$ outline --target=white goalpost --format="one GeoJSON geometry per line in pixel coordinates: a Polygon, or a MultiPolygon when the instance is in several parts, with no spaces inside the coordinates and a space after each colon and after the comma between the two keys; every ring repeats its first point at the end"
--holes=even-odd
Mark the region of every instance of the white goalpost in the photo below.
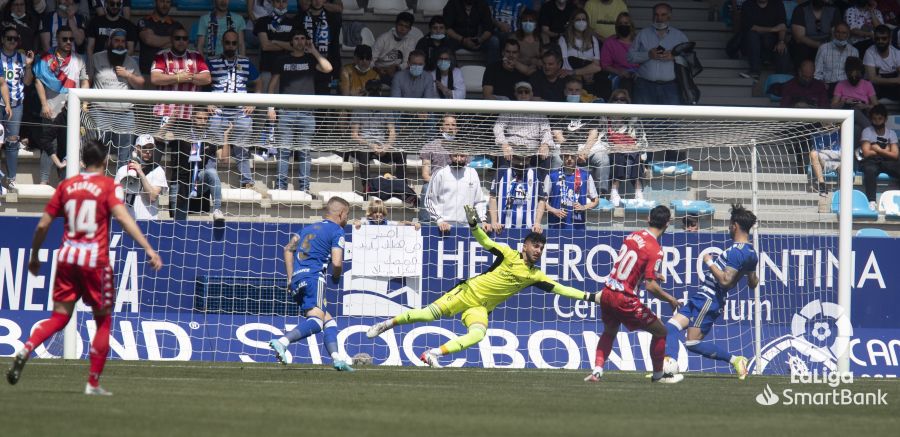
{"type": "MultiPolygon", "coordinates": [[[[223,298],[257,303],[245,309],[203,307],[190,288],[207,290],[220,280],[229,291],[270,287],[268,280],[281,281],[281,246],[287,239],[288,226],[320,217],[321,203],[331,195],[348,196],[358,218],[370,198],[352,194],[357,173],[347,157],[362,147],[350,139],[356,115],[387,114],[395,132],[392,147],[410,157],[406,178],[415,190],[423,184],[416,157],[430,138],[438,136],[443,114],[454,114],[461,128],[452,142],[493,164],[478,170],[487,193],[503,153],[494,138],[495,121],[500,114],[547,118],[551,131],[563,120],[637,120],[646,132],[647,142],[623,146],[607,138],[605,153],[642,153],[649,158],[641,163],[644,201],[626,201],[621,207],[590,210],[585,229],[560,231],[544,227],[549,242],[542,266],[568,285],[593,291],[609,269],[624,234],[642,227],[648,205],[663,204],[674,209],[673,225],[664,240],[670,283],[679,298],[699,284],[703,254],[720,252],[730,242],[727,229],[728,204],[744,202],[759,218],[752,241],[762,256],[758,267],[763,283],[751,293],[743,282],[726,306],[713,337],[724,345],[745,345],[758,373],[789,373],[794,365],[772,359],[788,344],[806,355],[807,365],[823,363],[821,343],[799,339],[796,313],[805,316],[810,302],[836,302],[849,323],[853,279],[852,232],[852,195],[841,195],[837,217],[825,205],[829,198],[802,194],[806,183],[796,170],[816,138],[840,135],[841,169],[854,168],[853,111],[839,110],[496,101],[71,89],[68,96],[66,178],[78,175],[81,138],[103,128],[81,105],[102,102],[133,103],[138,122],[129,134],[159,135],[160,120],[152,115],[151,106],[161,103],[228,108],[253,105],[252,130],[244,143],[233,145],[261,151],[280,147],[280,123],[292,109],[315,114],[316,132],[309,147],[297,150],[313,154],[307,198],[277,186],[275,163],[257,156],[252,165],[253,179],[271,193],[263,196],[241,189],[233,168],[218,164],[227,195],[223,202],[229,229],[193,215],[180,226],[164,220],[152,227],[164,242],[163,259],[179,259],[176,277],[138,279],[152,289],[152,296],[136,298],[128,318],[136,323],[146,317],[180,326],[195,345],[190,359],[265,361],[270,352],[258,344],[296,321],[296,315],[285,315],[263,302],[268,297],[230,294],[223,298]],[[701,233],[682,232],[680,218],[695,214],[686,205],[704,204],[714,209],[700,211],[701,233]],[[269,107],[277,108],[278,119],[270,121],[266,113],[269,107]],[[338,155],[333,162],[316,161],[329,153],[338,155]],[[662,158],[667,150],[678,152],[675,159],[662,158]],[[215,247],[223,254],[206,252],[204,246],[215,247]]],[[[489,254],[477,251],[464,230],[446,235],[425,228],[419,275],[372,280],[358,271],[347,272],[332,310],[341,328],[342,352],[372,355],[379,364],[418,364],[408,351],[460,331],[448,320],[429,328],[411,327],[377,343],[363,341],[361,327],[405,307],[428,304],[443,292],[446,285],[488,268],[489,254]],[[343,292],[370,288],[368,297],[345,298],[343,292]],[[402,300],[401,292],[416,297],[402,300]]],[[[525,290],[491,314],[491,330],[479,350],[459,358],[453,365],[474,364],[489,367],[590,367],[599,323],[598,308],[582,307],[525,290]]],[[[79,318],[74,317],[65,330],[64,358],[78,358],[79,318]]],[[[624,371],[632,369],[643,353],[620,349],[610,361],[624,371]]],[[[191,141],[192,120],[186,120],[157,141],[191,141]]],[[[682,348],[680,362],[692,370],[723,371],[721,366],[690,357],[682,348]]],[[[849,349],[831,348],[835,371],[849,372],[849,349]]],[[[401,202],[389,203],[389,218],[408,220],[418,216],[401,202]]],[[[322,362],[314,340],[296,352],[298,361],[322,362]]],[[[834,181],[841,193],[853,192],[854,172],[842,170],[834,181]]],[[[171,353],[186,346],[165,334],[151,341],[171,353]]],[[[836,333],[827,343],[845,345],[850,341],[846,330],[833,329],[836,333]]],[[[516,248],[518,232],[496,234],[497,239],[516,248]]],[[[619,183],[624,198],[634,195],[629,183],[619,183]]],[[[627,337],[635,347],[647,342],[640,336],[627,337]]],[[[642,296],[654,311],[659,303],[642,296]]],[[[380,162],[374,174],[385,173],[380,162]]],[[[289,169],[293,185],[295,163],[289,169]]],[[[222,141],[210,135],[211,144],[222,141]]]]}

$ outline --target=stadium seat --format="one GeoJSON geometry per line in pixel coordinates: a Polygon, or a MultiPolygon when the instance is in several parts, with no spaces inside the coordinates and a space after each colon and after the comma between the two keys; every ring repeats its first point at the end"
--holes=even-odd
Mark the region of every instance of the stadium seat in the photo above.
{"type": "Polygon", "coordinates": [[[784,0],[783,3],[786,14],[786,24],[789,28],[791,25],[792,14],[794,10],[798,5],[798,0],[784,0]]]}
{"type": "Polygon", "coordinates": [[[615,208],[611,201],[605,198],[600,197],[598,205],[594,209],[601,212],[612,212],[615,208]]]}
{"type": "Polygon", "coordinates": [[[297,190],[268,190],[272,202],[281,203],[308,203],[312,201],[312,196],[305,192],[297,190]]]}
{"type": "MultiPolygon", "coordinates": [[[[869,208],[867,199],[864,193],[857,190],[853,190],[852,195],[852,217],[855,219],[877,220],[878,216],[878,212],[869,208]]],[[[832,197],[831,212],[837,214],[838,214],[840,209],[840,191],[836,191],[832,197]]]]}
{"type": "Polygon", "coordinates": [[[879,200],[879,210],[884,213],[886,219],[900,219],[900,190],[891,190],[883,193],[879,200]]]}
{"type": "Polygon", "coordinates": [[[131,6],[132,10],[153,10],[155,7],[155,0],[131,0],[131,6]]]}
{"type": "Polygon", "coordinates": [[[368,7],[373,9],[376,14],[393,15],[403,12],[409,12],[410,10],[404,0],[370,0],[368,6],[368,7]]]}
{"type": "Polygon", "coordinates": [[[793,79],[793,75],[787,74],[772,74],[767,77],[763,87],[763,91],[769,98],[773,102],[778,102],[782,99],[780,96],[770,93],[769,89],[771,85],[785,83],[793,79]]]}
{"type": "Polygon", "coordinates": [[[419,0],[416,6],[416,10],[421,12],[423,16],[428,17],[439,15],[443,15],[443,10],[448,0],[419,0]]]}
{"type": "Polygon", "coordinates": [[[652,208],[656,207],[659,203],[657,201],[649,200],[645,200],[630,199],[626,200],[622,200],[623,208],[626,214],[632,213],[639,214],[645,214],[649,213],[652,208]]]}
{"type": "Polygon", "coordinates": [[[473,65],[461,66],[462,73],[466,84],[466,92],[482,92],[482,81],[485,70],[485,66],[473,65]]]}
{"type": "Polygon", "coordinates": [[[890,237],[888,233],[882,229],[876,228],[865,228],[857,230],[856,237],[884,238],[890,237]]]}
{"type": "Polygon", "coordinates": [[[484,169],[493,168],[493,161],[487,157],[483,156],[479,156],[477,157],[473,157],[468,166],[476,169],[480,168],[484,169]]]}
{"type": "Polygon", "coordinates": [[[352,204],[361,204],[365,201],[363,197],[353,192],[322,191],[319,194],[323,201],[326,201],[332,197],[338,197],[343,199],[347,201],[352,204]]]}
{"type": "Polygon", "coordinates": [[[701,200],[673,200],[671,205],[677,216],[692,215],[698,216],[703,215],[710,215],[715,213],[715,208],[709,202],[701,200]]]}
{"type": "MultiPolygon", "coordinates": [[[[891,177],[891,176],[886,173],[880,173],[877,178],[878,183],[879,182],[890,182],[892,178],[891,177]]],[[[856,171],[855,173],[855,177],[862,178],[864,175],[862,171],[856,171]]]]}
{"type": "MultiPolygon", "coordinates": [[[[180,11],[213,11],[213,0],[174,0],[173,5],[180,11]]],[[[243,15],[247,12],[247,0],[229,0],[229,10],[243,15]]],[[[149,1],[150,7],[139,9],[154,9],[153,1],[149,1]]],[[[296,11],[296,5],[294,5],[292,10],[296,11]]],[[[289,2],[289,10],[291,10],[290,4],[295,2],[289,2]]],[[[136,8],[133,4],[132,8],[136,8]]]]}
{"type": "Polygon", "coordinates": [[[262,200],[262,195],[258,192],[254,190],[248,189],[224,188],[222,190],[222,198],[223,202],[257,202],[262,200]]]}
{"type": "MultiPolygon", "coordinates": [[[[839,180],[839,175],[837,171],[829,171],[831,172],[826,172],[823,176],[826,182],[835,182],[839,180]]],[[[807,173],[811,178],[813,175],[813,171],[811,165],[807,165],[807,173]]]]}
{"type": "Polygon", "coordinates": [[[357,0],[343,0],[343,4],[344,8],[343,10],[343,14],[364,14],[365,12],[364,8],[360,7],[357,0]]]}
{"type": "MultiPolygon", "coordinates": [[[[362,44],[367,45],[371,47],[374,45],[375,38],[373,32],[368,27],[364,27],[360,32],[362,44]]],[[[344,37],[342,32],[339,37],[340,44],[343,51],[353,51],[356,46],[349,46],[344,43],[344,37]]]]}
{"type": "Polygon", "coordinates": [[[687,163],[681,162],[676,162],[660,161],[651,163],[651,168],[654,176],[667,175],[689,175],[693,173],[693,167],[687,163]]]}

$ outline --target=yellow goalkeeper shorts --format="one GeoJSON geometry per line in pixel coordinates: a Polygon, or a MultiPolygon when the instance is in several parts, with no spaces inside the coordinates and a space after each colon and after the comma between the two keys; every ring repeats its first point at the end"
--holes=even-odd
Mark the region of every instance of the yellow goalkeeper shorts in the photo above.
{"type": "Polygon", "coordinates": [[[461,283],[432,303],[434,305],[440,309],[442,316],[446,317],[462,313],[462,323],[467,327],[473,324],[480,324],[484,326],[488,326],[488,312],[486,307],[473,302],[469,295],[469,288],[467,284],[461,283]]]}

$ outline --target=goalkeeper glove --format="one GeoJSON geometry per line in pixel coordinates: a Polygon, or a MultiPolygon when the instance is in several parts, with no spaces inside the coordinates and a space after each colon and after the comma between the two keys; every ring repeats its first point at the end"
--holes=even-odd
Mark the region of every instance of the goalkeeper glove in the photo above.
{"type": "Polygon", "coordinates": [[[464,205],[464,208],[468,224],[469,224],[470,228],[475,228],[482,222],[476,210],[473,206],[469,205],[464,205]]]}

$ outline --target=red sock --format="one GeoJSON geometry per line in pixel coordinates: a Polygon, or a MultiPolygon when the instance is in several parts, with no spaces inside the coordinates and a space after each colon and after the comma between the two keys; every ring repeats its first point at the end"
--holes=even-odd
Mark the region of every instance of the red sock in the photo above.
{"type": "Polygon", "coordinates": [[[34,331],[28,340],[25,344],[24,349],[26,352],[26,356],[30,355],[35,348],[57,332],[61,331],[67,324],[71,316],[61,313],[53,312],[50,318],[41,323],[34,331]]]}
{"type": "Polygon", "coordinates": [[[595,359],[595,367],[603,367],[606,359],[609,355],[611,351],[613,343],[615,339],[615,335],[608,332],[609,331],[604,331],[599,340],[597,345],[595,359]]]}
{"type": "Polygon", "coordinates": [[[658,372],[662,371],[666,347],[666,337],[652,337],[650,347],[650,354],[654,372],[658,372]]]}
{"type": "Polygon", "coordinates": [[[95,315],[94,318],[97,326],[97,330],[90,350],[90,364],[89,385],[96,387],[99,383],[99,378],[104,368],[109,350],[109,336],[111,324],[111,317],[108,313],[107,315],[95,315]]]}

